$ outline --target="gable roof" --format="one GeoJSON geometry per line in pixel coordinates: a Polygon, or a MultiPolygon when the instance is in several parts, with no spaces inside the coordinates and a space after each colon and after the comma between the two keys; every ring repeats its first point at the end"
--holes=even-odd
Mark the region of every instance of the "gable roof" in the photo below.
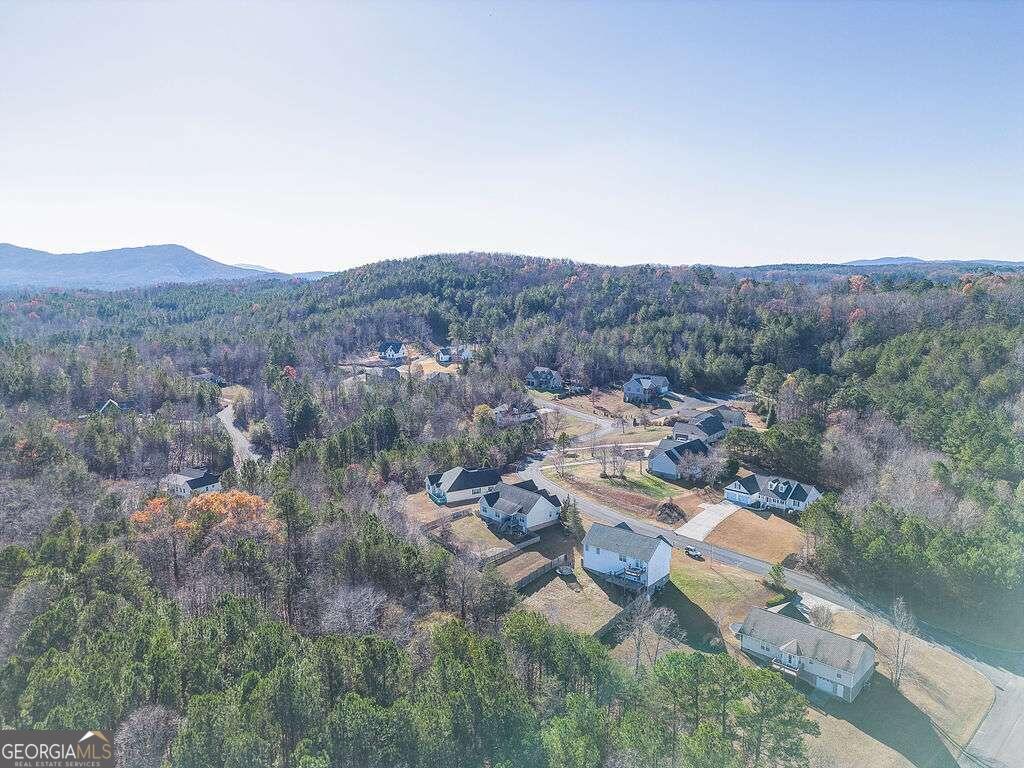
{"type": "Polygon", "coordinates": [[[666,376],[661,375],[639,374],[633,374],[626,384],[635,383],[645,389],[653,387],[669,387],[669,382],[666,376]]]}
{"type": "Polygon", "coordinates": [[[381,341],[378,348],[379,354],[399,354],[404,346],[403,342],[392,340],[381,341]]]}
{"type": "Polygon", "coordinates": [[[185,467],[167,476],[166,480],[179,484],[186,484],[192,490],[207,487],[220,481],[220,474],[211,472],[207,468],[185,467]]]}
{"type": "Polygon", "coordinates": [[[752,608],[740,628],[740,633],[783,649],[787,652],[817,661],[834,668],[853,672],[858,669],[865,655],[872,649],[866,642],[834,633],[761,608],[752,608]]]}
{"type": "Polygon", "coordinates": [[[527,480],[514,484],[500,483],[496,491],[488,494],[483,497],[489,506],[509,514],[513,514],[521,512],[527,514],[543,499],[557,507],[562,506],[559,498],[539,488],[533,480],[527,480]]]}
{"type": "Polygon", "coordinates": [[[431,475],[427,478],[432,484],[440,486],[445,493],[454,492],[490,486],[497,484],[501,481],[501,475],[497,470],[489,468],[468,469],[458,466],[439,474],[431,475]]]}
{"type": "Polygon", "coordinates": [[[678,465],[682,460],[685,454],[694,453],[702,455],[707,455],[709,450],[707,446],[703,441],[696,439],[687,441],[683,441],[672,438],[663,438],[652,451],[650,459],[660,454],[666,455],[672,463],[678,465]]]}
{"type": "Polygon", "coordinates": [[[632,531],[625,522],[613,527],[594,522],[584,538],[584,545],[596,547],[645,562],[649,562],[662,543],[667,543],[663,537],[652,537],[632,531]]]}

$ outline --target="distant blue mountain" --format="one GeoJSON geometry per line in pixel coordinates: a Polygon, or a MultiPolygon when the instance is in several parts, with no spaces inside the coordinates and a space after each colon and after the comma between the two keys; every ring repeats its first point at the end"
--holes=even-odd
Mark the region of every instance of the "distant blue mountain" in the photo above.
{"type": "Polygon", "coordinates": [[[924,259],[908,256],[900,256],[896,257],[883,257],[868,259],[864,259],[844,262],[844,265],[851,266],[871,266],[922,264],[926,263],[924,259]]]}
{"type": "MultiPolygon", "coordinates": [[[[171,283],[192,283],[216,280],[289,279],[293,276],[257,267],[227,265],[208,258],[180,245],[154,245],[83,253],[57,254],[0,243],[0,288],[46,287],[115,289],[171,283]]],[[[314,273],[296,277],[314,280],[314,273]]]]}

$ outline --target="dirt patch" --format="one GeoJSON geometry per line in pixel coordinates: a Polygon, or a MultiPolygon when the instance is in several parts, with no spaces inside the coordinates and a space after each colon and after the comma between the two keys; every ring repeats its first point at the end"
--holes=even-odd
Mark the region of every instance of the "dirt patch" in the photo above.
{"type": "Polygon", "coordinates": [[[521,579],[525,578],[536,570],[550,563],[550,558],[535,550],[529,549],[520,552],[508,560],[495,567],[504,576],[507,581],[514,585],[521,579]]]}
{"type": "Polygon", "coordinates": [[[448,515],[459,508],[450,508],[438,505],[423,491],[406,496],[406,513],[410,521],[423,525],[434,522],[443,516],[448,515]]]}
{"type": "Polygon", "coordinates": [[[802,550],[805,542],[804,536],[797,525],[777,515],[772,514],[766,518],[743,508],[733,513],[713,529],[704,540],[708,543],[741,552],[768,562],[780,562],[802,550]]]}
{"type": "Polygon", "coordinates": [[[574,577],[561,577],[553,572],[543,577],[528,587],[522,604],[525,609],[535,611],[545,616],[549,621],[569,627],[579,632],[592,634],[603,628],[623,610],[611,592],[605,589],[577,565],[574,577]]]}

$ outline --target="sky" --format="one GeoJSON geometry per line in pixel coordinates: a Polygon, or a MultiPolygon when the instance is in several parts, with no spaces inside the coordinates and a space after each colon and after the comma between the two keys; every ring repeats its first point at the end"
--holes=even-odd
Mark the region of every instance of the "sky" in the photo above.
{"type": "Polygon", "coordinates": [[[289,271],[344,268],[377,260],[456,251],[501,251],[593,262],[745,265],[785,261],[828,262],[881,257],[1024,259],[1024,2],[751,2],[220,2],[103,3],[0,0],[0,241],[59,253],[174,242],[226,263],[254,263],[289,271]]]}

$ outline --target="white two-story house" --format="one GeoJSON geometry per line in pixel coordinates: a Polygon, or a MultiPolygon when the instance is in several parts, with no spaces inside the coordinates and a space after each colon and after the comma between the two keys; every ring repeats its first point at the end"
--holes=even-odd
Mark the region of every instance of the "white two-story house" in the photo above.
{"type": "Polygon", "coordinates": [[[753,608],[737,632],[743,650],[753,656],[767,662],[775,669],[792,678],[802,680],[818,690],[849,702],[854,700],[873,675],[876,661],[876,648],[864,637],[846,637],[761,608],[753,608]]]}
{"type": "Polygon", "coordinates": [[[404,361],[407,355],[407,349],[402,341],[388,340],[380,343],[378,348],[378,352],[380,359],[391,363],[396,363],[404,361]]]}
{"type": "Polygon", "coordinates": [[[488,468],[468,469],[458,466],[441,473],[431,474],[426,477],[424,483],[427,494],[438,504],[451,504],[475,499],[496,490],[501,481],[501,474],[497,470],[488,468]]]}
{"type": "Polygon", "coordinates": [[[583,567],[589,571],[600,575],[612,583],[630,590],[650,593],[661,587],[669,578],[672,547],[664,538],[647,536],[634,531],[624,522],[614,527],[594,523],[584,538],[583,567]]]}

